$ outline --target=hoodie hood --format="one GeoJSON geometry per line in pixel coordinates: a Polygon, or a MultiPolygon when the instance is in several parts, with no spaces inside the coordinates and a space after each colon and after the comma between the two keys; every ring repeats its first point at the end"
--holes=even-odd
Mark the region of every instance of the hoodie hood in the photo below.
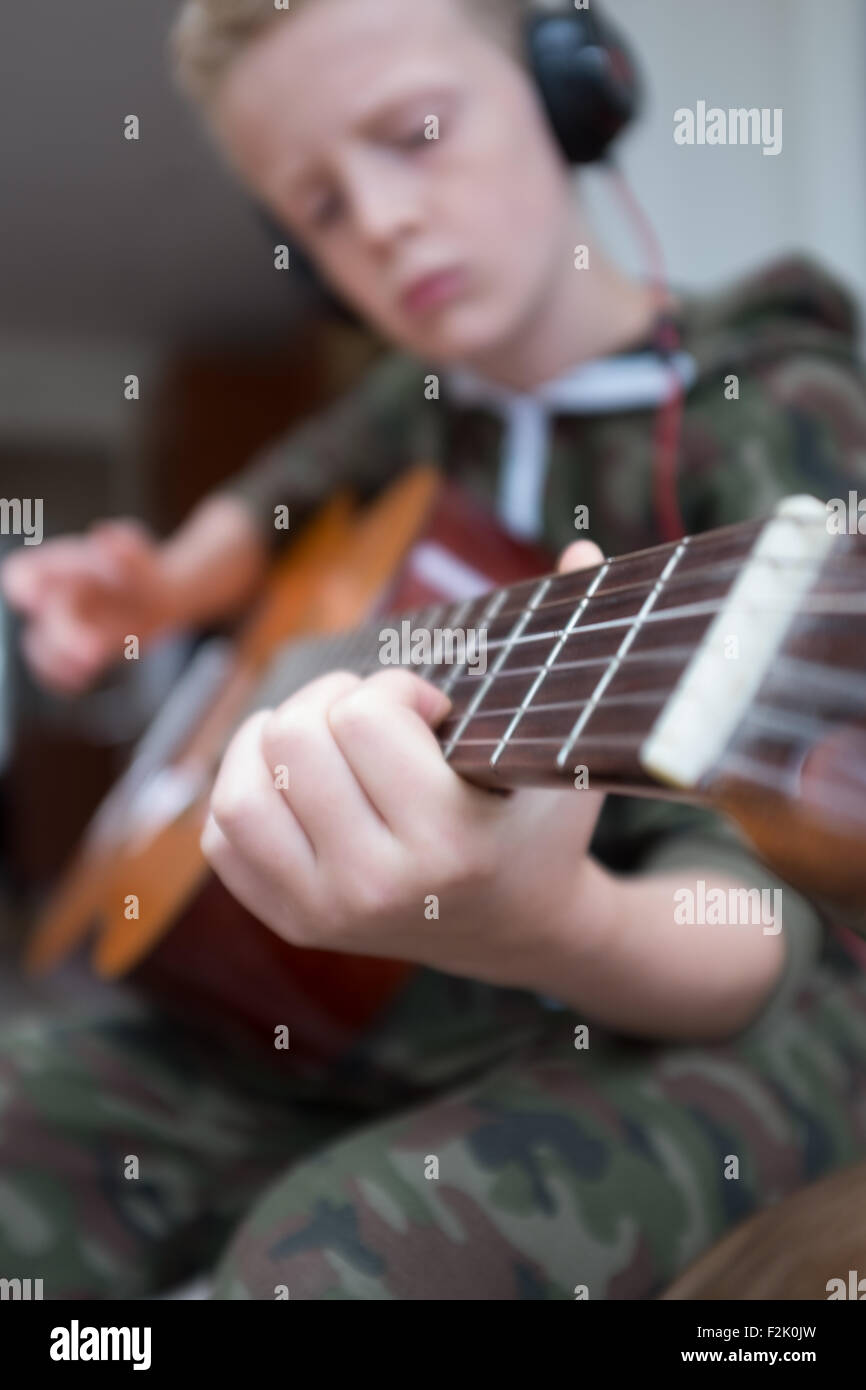
{"type": "Polygon", "coordinates": [[[794,256],[777,261],[716,293],[682,294],[673,318],[679,329],[682,346],[694,356],[700,379],[736,367],[766,365],[798,351],[821,354],[850,366],[857,363],[861,321],[856,299],[837,279],[808,257],[794,256]]]}

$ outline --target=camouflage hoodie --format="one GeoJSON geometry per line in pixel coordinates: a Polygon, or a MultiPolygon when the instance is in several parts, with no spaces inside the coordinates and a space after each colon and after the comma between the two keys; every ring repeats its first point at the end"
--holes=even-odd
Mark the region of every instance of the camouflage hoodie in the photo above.
{"type": "MultiPolygon", "coordinates": [[[[780,496],[805,489],[821,497],[846,496],[866,467],[866,370],[857,353],[858,319],[854,301],[831,276],[804,258],[782,261],[712,297],[682,294],[675,319],[683,348],[691,355],[698,370],[686,398],[678,472],[679,504],[688,531],[697,532],[766,512],[780,496]],[[737,377],[738,399],[726,399],[726,382],[737,377]]],[[[285,533],[273,530],[273,507],[289,504],[294,527],[339,485],[349,483],[369,496],[414,461],[430,459],[488,500],[494,500],[504,425],[493,411],[452,401],[443,376],[439,399],[429,399],[428,380],[435,369],[400,351],[386,352],[353,390],[263,451],[229,486],[254,510],[269,541],[277,546],[285,533]]],[[[544,536],[554,551],[574,539],[574,506],[589,507],[589,535],[609,555],[639,549],[660,542],[651,501],[654,408],[617,413],[555,417],[545,499],[544,536]]]]}
{"type": "MultiPolygon", "coordinates": [[[[686,531],[693,533],[768,513],[779,498],[798,491],[842,499],[866,477],[866,370],[858,355],[859,322],[853,299],[829,274],[804,257],[780,261],[715,295],[680,294],[674,318],[681,346],[692,358],[696,369],[685,399],[676,490],[686,531]]],[[[430,399],[429,380],[435,369],[400,351],[385,354],[350,393],[260,454],[229,488],[252,508],[271,544],[280,543],[273,526],[274,506],[289,504],[293,528],[338,486],[347,482],[369,497],[411,463],[430,459],[491,505],[496,500],[503,436],[502,418],[491,410],[452,399],[444,376],[438,398],[430,399]]],[[[652,492],[656,408],[557,415],[552,423],[543,508],[543,538],[554,552],[575,539],[575,508],[588,507],[587,535],[607,554],[625,553],[661,543],[652,492]]],[[[800,986],[823,943],[824,928],[814,908],[760,865],[730,827],[714,814],[670,803],[608,797],[592,846],[598,858],[623,873],[698,868],[727,872],[747,886],[783,889],[788,965],[764,1020],[800,986]]]]}

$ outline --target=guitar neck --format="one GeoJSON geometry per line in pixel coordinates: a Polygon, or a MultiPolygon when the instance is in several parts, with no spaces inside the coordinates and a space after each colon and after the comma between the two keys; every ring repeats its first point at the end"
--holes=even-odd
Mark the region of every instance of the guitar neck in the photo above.
{"type": "MultiPolygon", "coordinates": [[[[692,749],[670,751],[673,725],[694,723],[695,683],[719,687],[708,698],[737,706],[773,655],[816,577],[827,548],[825,514],[821,504],[796,499],[773,520],[744,523],[616,559],[589,570],[555,575],[496,590],[462,603],[378,619],[352,634],[290,650],[269,678],[265,702],[272,703],[315,676],[338,667],[366,675],[399,663],[440,687],[452,701],[452,711],[437,732],[446,758],[458,773],[482,785],[506,787],[570,783],[607,789],[700,796],[700,760],[692,749]],[[698,769],[694,776],[678,773],[682,760],[698,769]]],[[[731,719],[726,707],[717,720],[731,719]]]]}
{"type": "Polygon", "coordinates": [[[485,673],[458,668],[436,680],[454,701],[453,711],[439,731],[447,761],[462,775],[479,784],[497,786],[572,784],[635,791],[658,790],[658,780],[642,763],[640,752],[707,634],[761,528],[759,524],[748,524],[611,560],[594,569],[553,576],[493,596],[491,607],[477,621],[487,629],[485,673]]]}

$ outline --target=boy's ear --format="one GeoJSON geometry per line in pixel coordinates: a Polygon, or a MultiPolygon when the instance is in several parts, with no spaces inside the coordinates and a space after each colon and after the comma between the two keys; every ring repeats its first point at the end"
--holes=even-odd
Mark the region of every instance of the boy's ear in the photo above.
{"type": "Polygon", "coordinates": [[[294,289],[317,310],[324,311],[353,326],[359,326],[362,321],[352,308],[331,291],[319,275],[313,263],[268,207],[256,200],[251,200],[251,206],[254,216],[261,226],[271,246],[285,245],[289,248],[291,283],[294,289]]]}

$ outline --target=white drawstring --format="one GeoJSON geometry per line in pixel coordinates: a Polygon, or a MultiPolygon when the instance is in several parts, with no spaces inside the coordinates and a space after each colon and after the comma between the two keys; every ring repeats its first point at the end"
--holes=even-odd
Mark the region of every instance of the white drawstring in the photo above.
{"type": "Polygon", "coordinates": [[[543,498],[549,459],[552,414],[594,414],[659,407],[671,394],[671,370],[676,371],[687,391],[698,374],[694,359],[686,352],[675,353],[668,363],[651,351],[588,362],[528,393],[516,393],[485,379],[469,368],[454,368],[446,377],[448,391],[456,402],[487,407],[504,417],[505,430],[499,471],[497,512],[504,525],[515,534],[530,539],[538,538],[543,528],[543,498]]]}

